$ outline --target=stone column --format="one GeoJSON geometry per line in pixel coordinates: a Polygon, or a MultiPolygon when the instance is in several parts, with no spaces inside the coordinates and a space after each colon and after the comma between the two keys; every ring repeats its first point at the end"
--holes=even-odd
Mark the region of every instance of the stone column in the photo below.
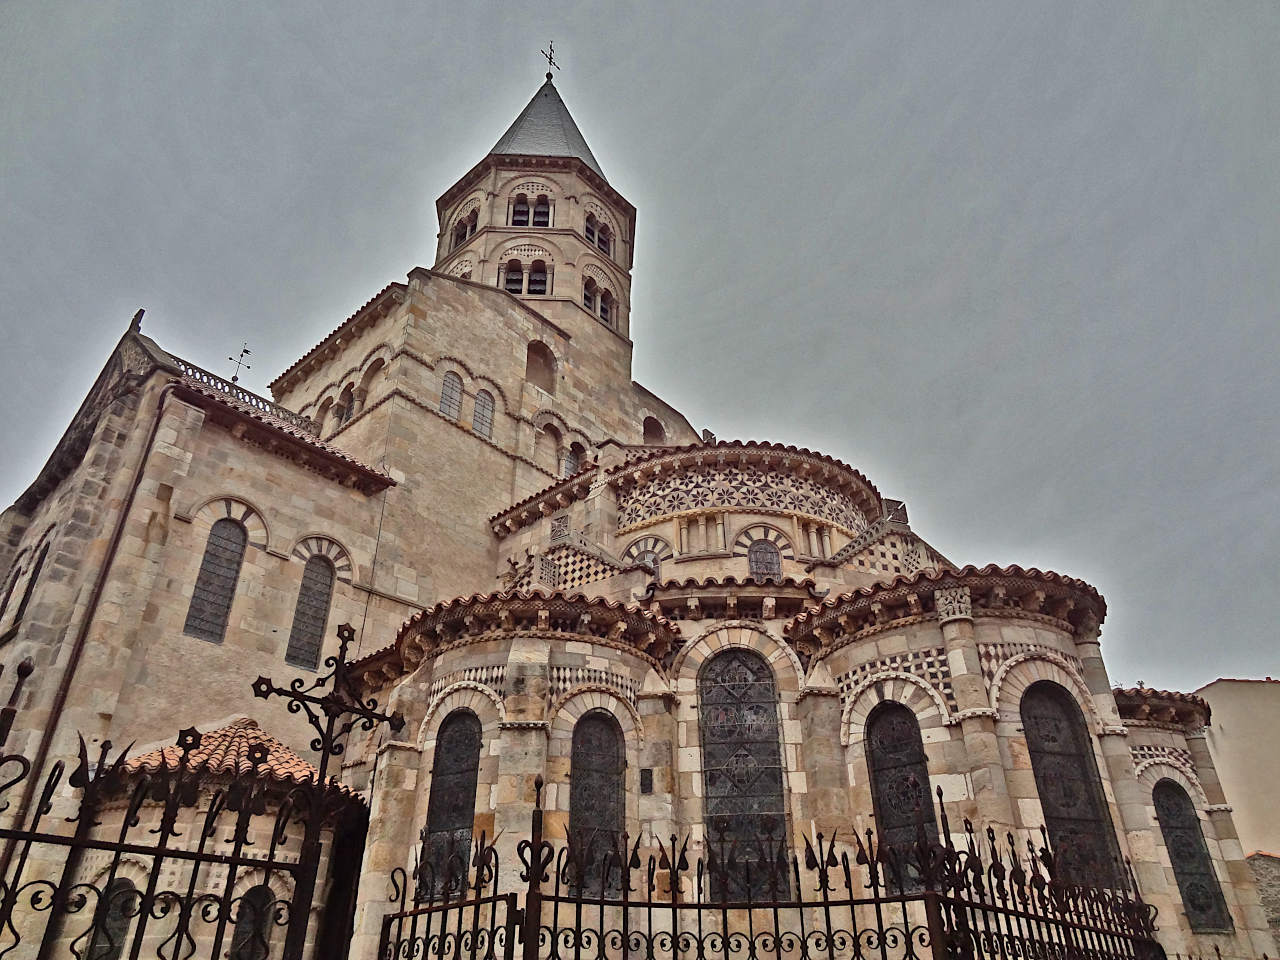
{"type": "Polygon", "coordinates": [[[810,523],[805,523],[806,538],[808,543],[808,552],[811,557],[817,557],[819,552],[816,524],[810,523]]]}
{"type": "Polygon", "coordinates": [[[831,556],[831,527],[824,525],[821,528],[821,554],[823,558],[827,558],[831,556]]]}
{"type": "Polygon", "coordinates": [[[725,516],[722,512],[715,515],[716,525],[716,551],[721,552],[727,550],[726,534],[725,529],[725,516]]]}
{"type": "Polygon", "coordinates": [[[1013,805],[1007,785],[996,727],[996,713],[991,707],[981,669],[975,633],[969,587],[956,587],[937,590],[934,597],[963,740],[967,757],[977,821],[984,826],[993,826],[999,834],[1015,825],[1013,805]]]}
{"type": "Polygon", "coordinates": [[[700,552],[706,553],[709,550],[707,514],[701,514],[697,517],[699,530],[697,546],[700,552]]]}
{"type": "Polygon", "coordinates": [[[854,826],[844,747],[839,734],[842,710],[839,691],[824,664],[820,662],[821,680],[816,673],[804,690],[796,706],[797,717],[801,725],[802,743],[800,768],[804,771],[807,791],[801,799],[800,810],[804,822],[796,825],[798,833],[809,835],[811,823],[813,830],[829,838],[837,834],[847,838],[854,832],[854,826]]]}
{"type": "Polygon", "coordinates": [[[516,849],[519,840],[527,838],[536,795],[535,780],[546,772],[548,731],[546,714],[549,679],[549,645],[548,641],[531,638],[517,638],[511,642],[506,672],[508,688],[504,701],[505,718],[500,725],[500,743],[495,805],[494,832],[501,863],[519,863],[516,849]]]}

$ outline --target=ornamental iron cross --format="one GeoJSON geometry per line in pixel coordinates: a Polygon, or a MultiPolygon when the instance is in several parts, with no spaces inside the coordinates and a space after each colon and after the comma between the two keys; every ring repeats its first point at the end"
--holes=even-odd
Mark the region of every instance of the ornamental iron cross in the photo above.
{"type": "Polygon", "coordinates": [[[548,49],[544,51],[540,51],[541,55],[548,61],[548,77],[550,77],[550,71],[553,66],[557,71],[561,68],[554,58],[554,41],[550,41],[548,45],[548,49]]]}

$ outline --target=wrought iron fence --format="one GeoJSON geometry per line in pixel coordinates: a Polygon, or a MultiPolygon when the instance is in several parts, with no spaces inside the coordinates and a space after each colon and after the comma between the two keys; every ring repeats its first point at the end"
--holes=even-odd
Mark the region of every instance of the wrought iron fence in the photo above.
{"type": "MultiPolygon", "coordinates": [[[[19,665],[9,704],[0,710],[0,818],[0,912],[0,960],[29,957],[86,960],[229,958],[237,960],[299,959],[305,954],[324,839],[357,864],[367,822],[366,809],[327,775],[329,759],[343,753],[343,739],[355,725],[403,724],[353,693],[345,671],[346,652],[355,632],[343,625],[339,653],[325,661],[332,671],[309,685],[299,678],[284,689],[261,677],[253,686],[257,697],[281,696],[291,711],[304,714],[318,734],[312,744],[322,761],[311,779],[300,782],[265,774],[269,751],[261,742],[248,745],[243,762],[230,767],[198,759],[202,737],[193,727],[180,732],[176,746],[153,769],[129,762],[106,741],[94,757],[81,737],[76,761],[58,760],[41,772],[23,754],[5,751],[18,715],[17,703],[32,668],[30,659],[19,665]],[[13,800],[33,781],[39,786],[30,804],[12,809],[13,800]]],[[[358,870],[339,862],[323,909],[324,930],[311,941],[310,956],[344,958],[358,870]]]]}
{"type": "Polygon", "coordinates": [[[880,843],[870,830],[861,836],[806,839],[803,851],[795,854],[768,840],[752,851],[711,841],[695,856],[688,838],[653,841],[645,847],[623,835],[616,845],[553,843],[542,836],[541,782],[528,838],[518,842],[519,882],[505,881],[498,849],[487,837],[416,865],[413,878],[400,869],[392,875],[391,910],[383,923],[379,960],[515,960],[580,960],[969,960],[973,958],[1066,958],[1155,960],[1164,956],[1155,939],[1155,909],[1143,902],[1133,885],[1114,891],[1067,885],[1054,879],[1054,856],[1042,831],[1036,843],[977,829],[968,820],[954,834],[939,801],[940,836],[920,830],[914,845],[880,843]]]}

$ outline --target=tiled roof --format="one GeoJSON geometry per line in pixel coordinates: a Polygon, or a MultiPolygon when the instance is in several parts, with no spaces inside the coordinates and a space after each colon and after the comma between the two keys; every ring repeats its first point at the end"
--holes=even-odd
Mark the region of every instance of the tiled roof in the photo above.
{"type": "Polygon", "coordinates": [[[604,180],[604,174],[548,74],[547,79],[528,104],[491,150],[490,155],[567,157],[581,160],[604,180]]]}
{"type": "Polygon", "coordinates": [[[1161,711],[1171,720],[1197,722],[1196,711],[1200,712],[1205,723],[1211,717],[1211,708],[1207,701],[1194,694],[1143,687],[1117,688],[1112,690],[1122,719],[1161,719],[1161,711]]]}
{"type": "MultiPolygon", "coordinates": [[[[229,777],[254,773],[255,768],[250,759],[250,748],[257,746],[265,747],[267,757],[256,769],[258,776],[290,785],[313,781],[318,774],[317,769],[281,741],[262,730],[255,719],[243,717],[224,727],[199,734],[199,744],[188,756],[188,769],[229,777]]],[[[183,750],[175,744],[127,759],[125,763],[126,772],[153,772],[178,770],[183,750]]],[[[341,793],[352,795],[349,787],[335,783],[341,793]]]]}
{"type": "MultiPolygon", "coordinates": [[[[582,483],[590,475],[596,472],[598,465],[596,461],[592,460],[572,475],[555,481],[542,489],[510,506],[489,518],[489,522],[492,524],[531,505],[544,498],[560,492],[573,493],[575,487],[582,483]]],[[[572,499],[578,499],[575,495],[572,499]]]]}

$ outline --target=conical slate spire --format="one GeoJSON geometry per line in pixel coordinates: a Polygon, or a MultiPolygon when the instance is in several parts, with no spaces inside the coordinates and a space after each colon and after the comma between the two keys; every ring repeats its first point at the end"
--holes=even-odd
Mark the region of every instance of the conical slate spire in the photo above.
{"type": "Polygon", "coordinates": [[[490,155],[509,155],[571,157],[580,159],[604,179],[604,174],[555,87],[548,72],[546,81],[513,123],[490,151],[490,155]]]}

